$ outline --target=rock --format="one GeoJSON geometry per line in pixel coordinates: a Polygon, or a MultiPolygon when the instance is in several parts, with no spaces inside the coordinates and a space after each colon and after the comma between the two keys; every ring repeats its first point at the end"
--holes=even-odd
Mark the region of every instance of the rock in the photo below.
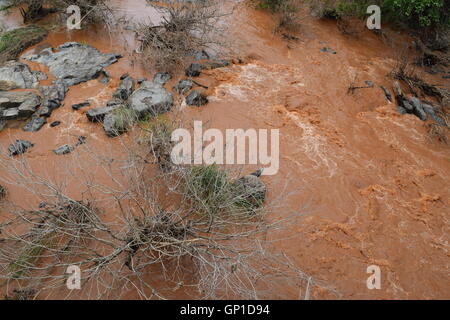
{"type": "Polygon", "coordinates": [[[49,50],[37,55],[33,55],[25,57],[26,59],[46,65],[54,76],[68,87],[97,78],[105,72],[103,68],[117,62],[121,55],[115,54],[105,54],[90,46],[74,42],[67,42],[57,48],[56,52],[49,50]]]}
{"type": "Polygon", "coordinates": [[[369,80],[365,81],[365,82],[368,87],[373,88],[375,85],[372,81],[369,80]]]}
{"type": "Polygon", "coordinates": [[[112,99],[108,101],[106,105],[109,107],[117,106],[119,105],[123,105],[124,101],[120,99],[116,98],[114,99],[112,99]]]}
{"type": "Polygon", "coordinates": [[[121,77],[121,81],[116,91],[113,95],[114,98],[123,100],[127,100],[129,97],[133,92],[135,88],[135,86],[134,79],[127,74],[121,77]]]}
{"type": "Polygon", "coordinates": [[[100,78],[99,82],[105,84],[109,83],[110,79],[110,73],[105,70],[103,70],[100,74],[100,78]]]}
{"type": "Polygon", "coordinates": [[[25,91],[7,92],[0,91],[0,108],[4,109],[15,108],[20,108],[25,114],[27,110],[35,110],[40,103],[41,99],[38,95],[34,93],[29,91],[25,91]]]}
{"type": "Polygon", "coordinates": [[[403,100],[403,106],[405,110],[409,113],[412,113],[414,109],[414,108],[409,102],[405,100],[404,102],[403,100]]]}
{"type": "Polygon", "coordinates": [[[191,106],[200,106],[204,105],[208,103],[208,99],[207,98],[204,94],[197,90],[193,90],[186,98],[186,103],[191,106]]]}
{"type": "Polygon", "coordinates": [[[192,63],[185,71],[186,76],[191,77],[196,77],[200,76],[202,70],[206,68],[202,65],[198,63],[192,63]]]}
{"type": "Polygon", "coordinates": [[[86,115],[89,121],[94,122],[103,122],[104,119],[107,114],[111,112],[117,108],[117,106],[112,106],[110,107],[105,107],[93,108],[87,111],[86,115]]]}
{"type": "Polygon", "coordinates": [[[391,102],[392,102],[392,96],[390,92],[386,87],[382,86],[379,87],[384,91],[386,99],[391,102]]]}
{"type": "Polygon", "coordinates": [[[118,114],[117,114],[113,112],[106,115],[103,122],[103,127],[107,136],[111,137],[115,137],[120,135],[128,131],[129,121],[130,123],[131,119],[125,119],[125,116],[118,114]]]}
{"type": "Polygon", "coordinates": [[[153,117],[164,113],[170,111],[173,105],[173,97],[162,85],[147,81],[141,84],[140,88],[135,91],[131,96],[129,100],[130,105],[131,109],[135,111],[139,117],[143,117],[147,115],[153,117]]]}
{"type": "Polygon", "coordinates": [[[6,197],[7,193],[7,191],[5,187],[1,185],[0,186],[0,201],[4,199],[6,197]]]}
{"type": "Polygon", "coordinates": [[[29,121],[23,128],[24,131],[30,132],[34,132],[39,131],[46,122],[46,120],[45,118],[37,117],[29,121]]]}
{"type": "MultiPolygon", "coordinates": [[[[0,120],[0,132],[4,129],[7,123],[7,121],[5,120],[0,120]]],[[[0,109],[0,113],[1,115],[1,111],[0,109]]]]}
{"type": "Polygon", "coordinates": [[[53,151],[57,155],[63,155],[71,153],[74,149],[73,147],[67,144],[60,147],[53,151]]]}
{"type": "Polygon", "coordinates": [[[80,110],[82,108],[90,106],[90,102],[86,102],[88,101],[77,104],[72,105],[72,109],[76,111],[80,110]]]}
{"type": "Polygon", "coordinates": [[[141,78],[137,79],[137,83],[140,85],[144,82],[148,80],[148,79],[144,77],[145,78],[141,78]]]}
{"type": "Polygon", "coordinates": [[[14,144],[11,144],[8,148],[9,157],[10,156],[14,156],[19,155],[24,153],[30,148],[34,146],[34,144],[26,140],[16,140],[14,144]]]}
{"type": "Polygon", "coordinates": [[[180,80],[178,84],[174,87],[174,91],[175,90],[181,94],[184,94],[192,89],[193,85],[193,82],[190,80],[186,80],[186,79],[184,80],[180,80]]]}
{"type": "Polygon", "coordinates": [[[323,47],[325,48],[320,49],[320,52],[326,53],[337,54],[337,52],[331,48],[327,47],[323,47]]]}
{"type": "Polygon", "coordinates": [[[1,117],[4,120],[11,120],[18,119],[20,113],[18,108],[11,108],[3,111],[3,113],[1,117]]]}
{"type": "Polygon", "coordinates": [[[232,184],[235,189],[236,195],[240,200],[238,204],[247,207],[256,208],[260,207],[264,203],[266,196],[266,187],[260,178],[255,175],[248,175],[239,179],[232,184]]]}
{"type": "Polygon", "coordinates": [[[0,34],[0,64],[4,63],[3,62],[16,59],[21,52],[27,48],[43,40],[47,34],[47,31],[43,28],[36,25],[29,25],[27,26],[11,30],[0,34]]]}
{"type": "Polygon", "coordinates": [[[163,73],[157,73],[153,78],[153,82],[161,85],[165,85],[171,79],[171,75],[169,73],[165,72],[163,73]]]}
{"type": "Polygon", "coordinates": [[[76,144],[77,147],[86,143],[87,138],[84,136],[80,136],[79,135],[78,140],[76,144]]]}
{"type": "Polygon", "coordinates": [[[0,67],[0,90],[4,90],[4,91],[16,89],[29,89],[37,87],[39,84],[39,78],[37,72],[32,72],[26,64],[20,62],[14,61],[10,61],[1,66],[0,67]]]}
{"type": "Polygon", "coordinates": [[[403,115],[408,113],[408,111],[402,106],[397,106],[397,110],[399,113],[399,114],[403,115]]]}
{"type": "Polygon", "coordinates": [[[47,86],[43,86],[39,89],[44,97],[44,100],[40,109],[38,115],[42,116],[49,117],[54,110],[60,107],[63,101],[68,90],[66,85],[62,82],[58,80],[54,85],[47,86]]]}
{"type": "Polygon", "coordinates": [[[37,107],[39,106],[41,102],[41,98],[39,96],[35,95],[33,97],[25,101],[18,107],[19,113],[19,117],[23,118],[27,118],[31,116],[34,112],[36,112],[37,107]]]}
{"type": "Polygon", "coordinates": [[[206,60],[210,59],[210,57],[208,53],[206,51],[202,50],[200,51],[198,51],[194,53],[194,59],[197,60],[206,60]]]}
{"type": "Polygon", "coordinates": [[[433,106],[429,105],[424,103],[425,104],[422,104],[423,109],[427,115],[429,115],[434,121],[440,125],[445,126],[446,124],[446,123],[442,118],[437,115],[433,106]]]}
{"type": "Polygon", "coordinates": [[[204,67],[210,69],[214,69],[226,67],[230,65],[230,62],[227,60],[216,60],[212,61],[208,61],[204,63],[204,67]]]}
{"type": "Polygon", "coordinates": [[[61,121],[55,121],[51,123],[50,126],[51,128],[52,126],[52,128],[60,125],[61,123],[61,121]]]}
{"type": "Polygon", "coordinates": [[[414,97],[410,99],[410,102],[414,108],[413,112],[417,117],[423,121],[426,121],[427,119],[427,115],[422,106],[422,104],[418,98],[414,97]]]}

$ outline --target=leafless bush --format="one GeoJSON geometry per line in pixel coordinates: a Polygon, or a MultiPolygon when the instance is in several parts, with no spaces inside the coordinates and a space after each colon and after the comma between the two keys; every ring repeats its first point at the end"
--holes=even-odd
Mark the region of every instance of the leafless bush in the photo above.
{"type": "MultiPolygon", "coordinates": [[[[22,188],[39,199],[41,203],[37,209],[24,208],[16,203],[8,203],[4,214],[0,215],[0,278],[9,291],[22,288],[33,288],[39,292],[46,290],[61,290],[66,280],[65,269],[72,264],[82,269],[82,288],[88,298],[117,298],[127,290],[136,290],[143,299],[168,297],[174,286],[183,287],[195,298],[267,298],[274,281],[292,286],[302,286],[307,297],[312,288],[325,286],[299,270],[281,253],[276,255],[268,248],[278,241],[276,231],[293,222],[304,213],[301,208],[287,212],[281,217],[275,214],[291,194],[284,189],[270,203],[241,201],[249,198],[235,187],[242,171],[226,170],[217,166],[199,167],[173,165],[161,171],[150,163],[166,161],[159,153],[159,145],[167,143],[168,132],[155,124],[144,127],[144,135],[152,132],[151,143],[134,144],[123,140],[123,158],[112,158],[103,153],[99,156],[85,144],[71,155],[66,170],[54,180],[36,173],[25,157],[1,159],[2,180],[7,184],[22,188]],[[149,275],[156,270],[164,275],[165,287],[157,289],[149,275]],[[73,179],[77,184],[77,196],[70,195],[68,187],[73,179]],[[92,167],[106,175],[102,184],[91,171],[92,167]],[[271,241],[266,239],[269,232],[271,241]]],[[[143,135],[142,129],[137,129],[135,140],[143,135]]]]}
{"type": "Polygon", "coordinates": [[[224,48],[223,36],[219,35],[222,31],[219,26],[219,19],[230,13],[224,13],[220,11],[216,1],[212,0],[189,2],[182,2],[175,0],[164,0],[162,6],[154,5],[162,14],[162,21],[157,25],[141,23],[137,26],[137,31],[139,39],[142,43],[142,50],[145,50],[149,62],[155,65],[156,68],[162,71],[171,71],[185,64],[186,58],[193,55],[195,52],[208,48],[224,48]]]}

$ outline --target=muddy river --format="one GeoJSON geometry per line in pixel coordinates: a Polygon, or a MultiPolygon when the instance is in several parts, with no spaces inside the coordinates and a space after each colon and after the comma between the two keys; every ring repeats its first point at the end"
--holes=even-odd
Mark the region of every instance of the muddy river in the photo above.
{"type": "MultiPolygon", "coordinates": [[[[387,101],[380,86],[392,87],[392,80],[386,76],[393,67],[398,50],[367,29],[356,37],[342,36],[333,21],[324,21],[305,15],[296,41],[289,41],[274,32],[275,22],[271,14],[257,9],[246,1],[230,1],[223,5],[226,10],[236,7],[231,15],[224,17],[223,22],[227,29],[223,36],[229,41],[234,55],[241,58],[242,63],[219,69],[205,71],[197,81],[208,86],[209,104],[201,108],[183,107],[182,113],[187,122],[200,119],[210,127],[222,130],[229,128],[280,129],[280,168],[278,174],[261,178],[268,186],[268,200],[279,198],[281,190],[297,191],[289,194],[285,200],[286,207],[276,214],[283,216],[283,210],[299,210],[303,217],[294,225],[289,225],[285,239],[274,244],[273,250],[284,253],[300,269],[319,283],[310,293],[310,299],[450,299],[449,272],[449,248],[450,150],[447,145],[429,138],[423,122],[413,115],[399,115],[395,104],[387,101]],[[381,268],[381,290],[369,290],[366,284],[367,268],[374,264],[381,268]],[[361,85],[368,79],[376,85],[348,95],[348,86],[356,78],[361,85]],[[325,47],[332,48],[337,54],[320,51],[325,47]]],[[[73,143],[81,135],[87,137],[89,148],[119,158],[121,146],[127,138],[111,139],[105,135],[101,126],[89,122],[84,114],[86,110],[72,111],[71,105],[89,100],[93,106],[105,104],[117,86],[121,74],[128,73],[135,78],[146,77],[151,79],[154,73],[134,50],[138,45],[132,32],[112,33],[100,26],[86,27],[81,30],[54,29],[44,41],[28,50],[44,45],[55,47],[68,41],[75,41],[90,45],[105,53],[120,53],[125,57],[105,69],[111,74],[111,81],[106,85],[94,80],[71,87],[61,108],[54,111],[47,123],[59,120],[62,125],[52,128],[47,125],[36,133],[24,132],[18,125],[6,128],[0,134],[0,144],[3,150],[16,139],[30,140],[37,145],[25,155],[37,173],[57,178],[71,162],[89,162],[87,154],[73,158],[56,156],[52,151],[64,143],[73,143]]],[[[158,19],[158,13],[142,1],[114,1],[115,8],[129,19],[158,19]]],[[[10,184],[8,188],[11,200],[32,206],[38,201],[18,185],[10,184]]],[[[276,288],[267,298],[278,299],[302,299],[304,294],[293,286],[276,288]]],[[[3,24],[9,27],[21,25],[20,15],[13,14],[1,17],[3,24]]],[[[67,185],[75,195],[80,190],[76,182],[66,178],[67,185]]],[[[392,32],[394,41],[411,41],[407,36],[392,32]]],[[[47,71],[41,64],[27,62],[33,70],[47,71]]],[[[436,76],[432,81],[448,87],[448,81],[436,76]]],[[[108,179],[102,173],[88,167],[100,179],[108,179]]],[[[140,298],[131,289],[126,298],[140,298]]],[[[184,292],[174,292],[174,298],[184,298],[184,292]]],[[[249,165],[246,170],[254,170],[257,166],[249,165]]]]}

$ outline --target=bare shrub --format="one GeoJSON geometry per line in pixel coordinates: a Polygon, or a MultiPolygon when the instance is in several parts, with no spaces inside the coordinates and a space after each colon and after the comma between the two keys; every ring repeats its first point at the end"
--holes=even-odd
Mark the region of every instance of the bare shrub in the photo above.
{"type": "Polygon", "coordinates": [[[42,201],[38,208],[31,210],[9,202],[4,214],[0,214],[0,278],[10,291],[25,287],[41,290],[62,290],[66,281],[65,269],[72,264],[82,269],[82,291],[90,298],[116,298],[130,290],[134,290],[144,299],[169,297],[174,287],[185,287],[194,298],[261,298],[270,296],[273,282],[304,287],[305,294],[317,287],[327,287],[299,270],[282,253],[274,254],[269,247],[277,242],[276,233],[305,213],[301,208],[284,211],[283,218],[275,213],[284,208],[284,202],[292,193],[286,192],[286,185],[270,203],[260,198],[256,205],[237,183],[242,175],[241,170],[229,170],[216,166],[163,166],[171,126],[157,119],[155,123],[139,124],[133,140],[144,137],[139,145],[118,139],[123,147],[123,157],[109,157],[103,151],[100,156],[86,144],[71,154],[63,174],[54,180],[37,174],[24,157],[0,159],[0,166],[4,174],[1,178],[5,183],[23,188],[42,201]],[[163,288],[155,286],[150,276],[153,271],[162,274],[166,282],[163,288]],[[100,182],[89,168],[96,168],[109,178],[100,182]],[[70,195],[67,187],[73,179],[77,184],[77,196],[70,195]],[[149,164],[156,162],[165,170],[160,170],[155,166],[150,170],[149,164]],[[269,231],[271,241],[266,239],[269,231]]]}
{"type": "Polygon", "coordinates": [[[230,13],[222,13],[219,9],[216,0],[210,0],[190,2],[181,2],[174,0],[164,0],[161,6],[155,5],[162,15],[162,21],[157,26],[151,23],[141,24],[137,25],[137,32],[142,43],[142,49],[145,50],[148,61],[154,65],[158,70],[165,71],[172,71],[184,65],[187,58],[192,55],[197,51],[203,50],[209,48],[224,48],[224,44],[219,33],[224,31],[219,28],[219,19],[230,13]]]}

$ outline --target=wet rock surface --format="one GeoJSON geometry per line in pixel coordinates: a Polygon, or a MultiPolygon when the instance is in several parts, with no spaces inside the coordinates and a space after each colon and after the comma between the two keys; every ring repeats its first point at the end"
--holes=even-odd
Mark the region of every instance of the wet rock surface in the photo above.
{"type": "Polygon", "coordinates": [[[204,105],[208,103],[208,99],[201,91],[195,90],[194,89],[186,98],[186,104],[190,106],[200,106],[204,105]]]}
{"type": "Polygon", "coordinates": [[[45,77],[41,72],[35,72],[31,71],[27,64],[15,61],[10,61],[0,66],[0,90],[27,89],[36,88],[39,84],[39,80],[43,80],[45,77]]]}
{"type": "Polygon", "coordinates": [[[116,91],[113,95],[114,98],[123,100],[127,100],[133,92],[135,89],[135,83],[134,79],[127,74],[121,77],[121,81],[116,91]]]}
{"type": "Polygon", "coordinates": [[[25,140],[16,140],[14,144],[11,144],[8,148],[8,152],[9,156],[14,156],[22,154],[26,152],[26,151],[34,146],[34,144],[29,141],[25,140]]]}
{"type": "Polygon", "coordinates": [[[33,118],[23,127],[23,131],[30,132],[35,132],[40,130],[44,125],[47,122],[45,118],[39,117],[35,117],[37,118],[33,118]]]}
{"type": "Polygon", "coordinates": [[[104,72],[104,68],[118,61],[121,55],[117,54],[105,54],[90,46],[74,42],[67,42],[56,49],[55,51],[51,48],[45,50],[39,54],[35,55],[28,55],[24,57],[25,59],[43,64],[49,67],[49,72],[64,83],[68,87],[97,78],[104,72]]]}
{"type": "Polygon", "coordinates": [[[170,111],[173,105],[173,98],[172,94],[167,91],[164,87],[159,84],[148,81],[144,81],[141,85],[130,97],[129,102],[130,108],[134,111],[141,117],[147,116],[154,117],[164,113],[170,111]]]}
{"type": "Polygon", "coordinates": [[[60,147],[53,151],[57,155],[63,155],[71,153],[74,149],[73,147],[67,144],[60,147]]]}
{"type": "Polygon", "coordinates": [[[174,90],[181,94],[184,94],[191,90],[193,88],[193,84],[192,80],[191,80],[183,79],[185,80],[180,80],[176,86],[175,85],[174,90]]]}

